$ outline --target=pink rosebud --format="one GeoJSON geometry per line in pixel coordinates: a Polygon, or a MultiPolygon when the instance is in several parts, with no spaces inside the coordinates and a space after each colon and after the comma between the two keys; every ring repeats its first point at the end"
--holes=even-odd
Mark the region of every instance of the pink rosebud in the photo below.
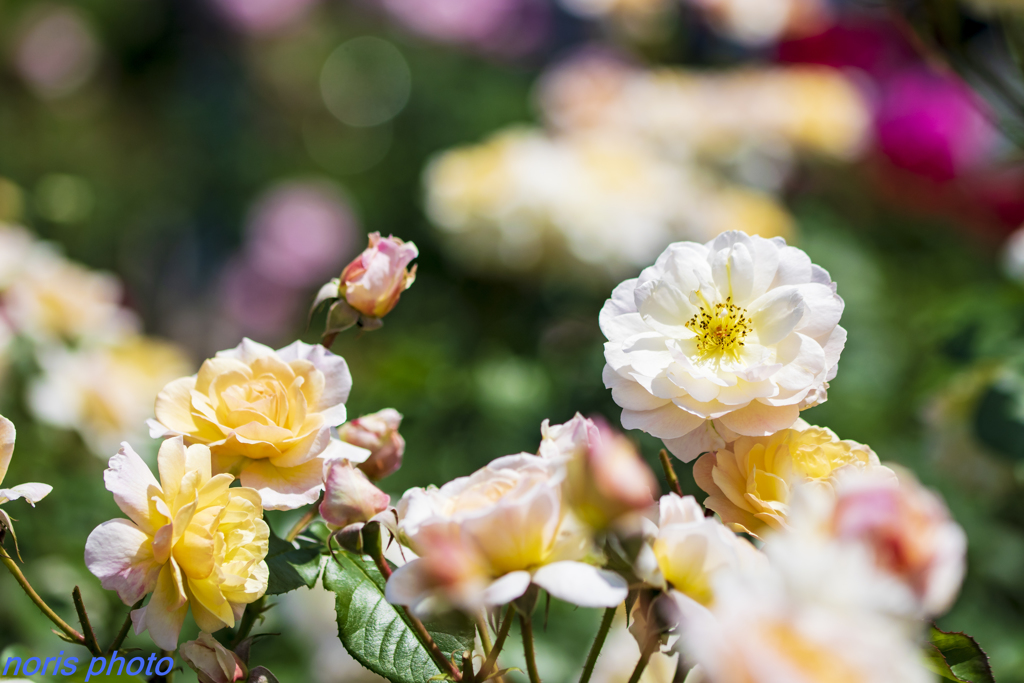
{"type": "Polygon", "coordinates": [[[337,459],[327,462],[324,473],[325,489],[324,499],[320,506],[320,513],[329,526],[336,528],[343,528],[352,524],[366,522],[390,506],[390,497],[373,485],[364,473],[355,467],[346,459],[337,459]]]}
{"type": "Polygon", "coordinates": [[[408,264],[419,255],[415,245],[394,237],[381,238],[379,231],[369,235],[369,246],[343,270],[340,278],[339,293],[352,308],[371,318],[382,318],[394,308],[403,292],[411,286],[415,278],[416,267],[407,270],[408,264]]]}
{"type": "Polygon", "coordinates": [[[656,479],[631,442],[623,435],[614,431],[602,420],[588,419],[577,413],[573,419],[562,425],[550,426],[546,420],[542,426],[542,440],[540,451],[541,457],[565,460],[567,473],[563,488],[566,499],[580,518],[594,528],[605,528],[627,513],[648,508],[654,504],[653,491],[657,490],[656,479]]]}
{"type": "Polygon", "coordinates": [[[406,443],[398,431],[403,416],[391,407],[371,414],[365,415],[338,428],[338,435],[341,440],[353,445],[369,450],[371,454],[369,458],[358,466],[372,481],[377,481],[395,472],[401,465],[406,443]]]}
{"type": "Polygon", "coordinates": [[[202,632],[197,640],[184,643],[180,647],[180,654],[185,661],[198,675],[199,683],[232,683],[238,681],[244,681],[248,675],[247,668],[242,660],[236,654],[219,643],[210,634],[202,632]]]}

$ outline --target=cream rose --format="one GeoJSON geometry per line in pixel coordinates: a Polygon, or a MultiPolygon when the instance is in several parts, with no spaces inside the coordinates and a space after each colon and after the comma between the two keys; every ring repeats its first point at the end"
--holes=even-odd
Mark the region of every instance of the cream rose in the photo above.
{"type": "Polygon", "coordinates": [[[213,454],[213,472],[238,475],[243,485],[258,490],[267,509],[292,509],[315,502],[323,485],[323,465],[327,457],[344,457],[357,464],[367,458],[368,451],[331,439],[331,428],[346,422],[345,404],[352,384],[346,360],[324,348],[297,342],[277,351],[246,338],[237,348],[222,352],[204,362],[197,375],[172,381],[159,394],[156,401],[156,420],[150,423],[153,438],[182,435],[189,444],[206,444],[213,454]]]}
{"type": "Polygon", "coordinates": [[[606,336],[604,382],[622,409],[622,425],[628,429],[640,429],[662,439],[673,454],[688,462],[701,453],[722,447],[738,435],[765,436],[794,424],[803,409],[823,402],[847,335],[838,324],[844,305],[826,271],[812,264],[806,254],[778,238],[768,239],[733,231],[704,244],[681,242],[670,245],[640,277],[620,283],[601,311],[600,324],[606,336]]]}
{"type": "Polygon", "coordinates": [[[420,614],[456,607],[470,612],[485,606],[505,604],[523,595],[532,583],[548,591],[552,596],[583,606],[614,606],[626,598],[627,582],[615,573],[581,562],[590,549],[590,540],[563,506],[561,492],[564,469],[560,463],[525,454],[502,457],[468,477],[458,478],[438,489],[410,489],[398,504],[398,535],[420,557],[396,570],[387,585],[387,598],[391,603],[407,605],[420,614]]]}

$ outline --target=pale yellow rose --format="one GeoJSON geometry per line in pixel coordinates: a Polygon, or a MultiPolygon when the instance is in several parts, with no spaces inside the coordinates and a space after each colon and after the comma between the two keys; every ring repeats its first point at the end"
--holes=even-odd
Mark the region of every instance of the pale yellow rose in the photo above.
{"type": "Polygon", "coordinates": [[[832,490],[836,472],[845,467],[865,469],[881,467],[877,455],[868,447],[853,441],[841,440],[829,429],[807,425],[804,429],[784,429],[766,437],[740,437],[728,447],[703,455],[694,466],[694,477],[699,487],[709,494],[703,505],[719,514],[724,522],[736,530],[760,536],[770,529],[784,529],[793,487],[812,480],[832,490]]]}
{"type": "Polygon", "coordinates": [[[296,342],[278,351],[246,339],[237,348],[222,352],[204,362],[197,375],[172,381],[159,393],[156,403],[156,421],[150,423],[152,437],[183,436],[187,443],[206,444],[213,454],[213,472],[237,475],[243,484],[259,491],[266,509],[292,509],[315,502],[323,486],[323,467],[326,457],[344,457],[357,464],[365,460],[370,452],[331,438],[331,429],[346,421],[345,403],[351,387],[351,377],[345,360],[321,346],[296,342]]]}
{"type": "Polygon", "coordinates": [[[229,488],[235,478],[229,474],[212,475],[210,449],[202,444],[186,447],[180,437],[163,442],[158,455],[159,483],[142,460],[126,443],[112,459],[103,479],[121,510],[131,519],[114,519],[97,527],[88,538],[85,551],[86,565],[107,590],[116,590],[125,604],[132,605],[151,592],[149,603],[131,613],[136,634],[148,630],[153,641],[164,650],[174,650],[189,607],[200,629],[210,632],[235,625],[245,607],[265,594],[270,574],[266,561],[270,529],[264,521],[260,495],[253,489],[241,487],[229,488]]]}
{"type": "Polygon", "coordinates": [[[89,270],[62,257],[47,244],[35,245],[26,259],[24,269],[7,290],[4,300],[8,316],[17,331],[41,342],[64,340],[79,342],[96,340],[105,341],[116,340],[139,329],[139,322],[135,315],[120,305],[123,294],[120,282],[114,276],[89,270]]]}
{"type": "Polygon", "coordinates": [[[766,559],[749,541],[738,536],[717,520],[705,517],[702,509],[692,496],[681,497],[673,493],[663,496],[659,502],[659,521],[658,530],[650,545],[657,569],[644,571],[643,560],[638,561],[639,573],[651,584],[664,589],[674,589],[697,603],[708,605],[714,601],[716,580],[731,572],[762,570],[766,565],[766,559]]]}
{"type": "Polygon", "coordinates": [[[553,596],[581,606],[614,606],[626,598],[627,584],[619,575],[579,561],[587,555],[590,539],[563,507],[561,492],[564,469],[562,463],[523,453],[500,458],[468,477],[457,478],[440,488],[410,489],[398,504],[398,535],[420,557],[397,569],[387,584],[387,599],[394,604],[408,605],[417,613],[430,613],[454,607],[468,611],[505,604],[523,595],[532,583],[548,591],[553,596]]]}
{"type": "Polygon", "coordinates": [[[37,354],[42,373],[31,384],[28,397],[30,407],[37,418],[51,424],[78,431],[95,454],[107,454],[116,449],[121,441],[145,437],[145,421],[152,413],[153,402],[158,392],[170,381],[188,372],[194,367],[180,348],[168,342],[148,337],[134,336],[114,345],[74,349],[59,347],[42,350],[37,354]]]}

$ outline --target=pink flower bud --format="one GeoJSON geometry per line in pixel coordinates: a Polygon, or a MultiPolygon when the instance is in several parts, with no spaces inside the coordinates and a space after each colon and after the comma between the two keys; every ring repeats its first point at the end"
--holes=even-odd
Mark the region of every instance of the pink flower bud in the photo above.
{"type": "Polygon", "coordinates": [[[371,451],[371,456],[358,467],[373,481],[377,481],[395,472],[401,466],[406,442],[398,432],[403,416],[391,407],[371,414],[365,415],[338,428],[339,439],[348,443],[371,451]]]}
{"type": "Polygon", "coordinates": [[[210,634],[202,632],[197,640],[184,643],[180,647],[180,654],[185,661],[198,675],[199,683],[232,683],[238,681],[244,681],[248,675],[247,667],[238,656],[215,640],[210,634]]]}
{"type": "Polygon", "coordinates": [[[355,467],[346,459],[337,459],[326,463],[324,472],[325,490],[324,499],[320,506],[320,513],[329,526],[336,528],[342,528],[352,524],[366,522],[389,507],[390,497],[373,485],[364,473],[355,467]]]}
{"type": "Polygon", "coordinates": [[[415,278],[416,266],[411,269],[405,268],[419,253],[415,245],[394,237],[381,238],[379,232],[369,234],[369,246],[343,270],[340,279],[339,292],[351,307],[365,315],[374,318],[381,318],[391,311],[397,303],[402,292],[411,286],[415,278]]]}
{"type": "Polygon", "coordinates": [[[631,442],[623,435],[614,431],[602,420],[589,420],[578,413],[572,420],[562,425],[549,426],[546,420],[542,427],[543,438],[540,450],[541,457],[566,459],[567,475],[563,487],[566,499],[580,518],[594,528],[604,528],[626,513],[645,509],[654,504],[653,491],[657,490],[656,479],[631,442]]]}

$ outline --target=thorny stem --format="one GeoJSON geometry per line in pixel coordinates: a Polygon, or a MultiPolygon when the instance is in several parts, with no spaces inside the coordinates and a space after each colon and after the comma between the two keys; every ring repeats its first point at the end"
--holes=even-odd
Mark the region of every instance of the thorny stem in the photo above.
{"type": "Polygon", "coordinates": [[[659,641],[657,637],[649,639],[642,652],[639,660],[630,678],[628,683],[638,683],[652,655],[657,649],[659,645],[659,641]]]}
{"type": "Polygon", "coordinates": [[[129,632],[133,623],[131,616],[131,612],[135,611],[142,606],[144,599],[141,599],[132,606],[120,630],[106,651],[108,656],[121,647],[129,632]]]}
{"type": "MultiPolygon", "coordinates": [[[[461,674],[452,662],[445,656],[420,620],[414,616],[407,606],[403,606],[407,621],[413,629],[421,643],[428,652],[440,670],[456,681],[462,680],[461,674]]],[[[379,543],[367,545],[375,546],[366,549],[378,570],[387,582],[393,572],[385,559],[379,543]]]]}
{"type": "Polygon", "coordinates": [[[238,630],[231,642],[230,648],[234,649],[247,637],[255,625],[257,620],[264,611],[265,596],[246,606],[241,620],[239,624],[238,630]]]}
{"type": "Polygon", "coordinates": [[[318,514],[320,504],[323,499],[323,493],[321,493],[320,498],[306,513],[289,531],[284,539],[290,543],[294,541],[301,532],[305,530],[318,514]]]}
{"type": "Polygon", "coordinates": [[[58,616],[33,589],[24,575],[4,549],[0,546],[0,560],[8,569],[26,594],[36,605],[45,616],[51,621],[73,642],[88,648],[85,637],[58,616]]]}
{"type": "Polygon", "coordinates": [[[524,651],[530,683],[541,683],[536,663],[534,644],[532,620],[530,616],[522,613],[519,614],[524,651]]]}
{"type": "Polygon", "coordinates": [[[609,607],[605,611],[598,631],[588,656],[580,679],[580,683],[588,683],[594,670],[597,661],[611,627],[614,618],[616,613],[617,607],[609,607]]]}
{"type": "Polygon", "coordinates": [[[513,619],[514,607],[510,604],[504,618],[499,627],[494,644],[490,651],[485,662],[480,670],[480,679],[483,680],[490,674],[492,668],[496,666],[498,656],[510,631],[513,619]]]}
{"type": "Polygon", "coordinates": [[[659,454],[660,461],[665,472],[671,490],[679,496],[683,496],[679,480],[671,463],[668,452],[663,448],[659,454]]]}
{"type": "Polygon", "coordinates": [[[97,641],[95,633],[92,628],[79,587],[75,585],[72,595],[74,604],[83,630],[84,644],[94,657],[102,656],[102,651],[97,641]]]}

